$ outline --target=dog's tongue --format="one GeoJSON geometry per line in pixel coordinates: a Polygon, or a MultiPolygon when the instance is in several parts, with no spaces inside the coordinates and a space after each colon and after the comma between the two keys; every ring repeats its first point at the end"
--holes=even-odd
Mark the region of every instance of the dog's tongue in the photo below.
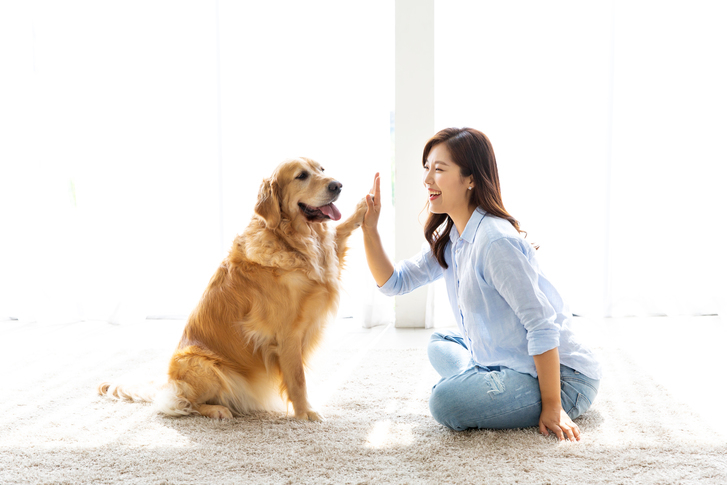
{"type": "Polygon", "coordinates": [[[332,220],[337,221],[341,218],[341,213],[333,203],[323,206],[319,207],[318,209],[332,219],[332,220]]]}

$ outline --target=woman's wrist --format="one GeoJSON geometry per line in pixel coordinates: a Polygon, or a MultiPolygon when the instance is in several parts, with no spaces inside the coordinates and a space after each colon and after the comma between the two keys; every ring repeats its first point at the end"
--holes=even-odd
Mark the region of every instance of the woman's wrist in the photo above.
{"type": "Polygon", "coordinates": [[[365,225],[362,225],[361,227],[364,237],[367,238],[371,240],[375,240],[380,239],[380,238],[377,227],[369,227],[365,225]]]}
{"type": "Polygon", "coordinates": [[[562,405],[560,401],[547,401],[543,400],[541,403],[542,410],[556,410],[560,411],[562,409],[562,405]]]}

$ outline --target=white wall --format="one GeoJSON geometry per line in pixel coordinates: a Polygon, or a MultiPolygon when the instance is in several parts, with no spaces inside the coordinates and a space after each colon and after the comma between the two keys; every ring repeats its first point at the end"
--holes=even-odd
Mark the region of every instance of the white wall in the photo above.
{"type": "MultiPolygon", "coordinates": [[[[220,2],[133,1],[114,3],[87,1],[3,2],[0,7],[0,185],[0,314],[28,320],[56,321],[140,319],[147,315],[185,315],[196,303],[214,269],[250,218],[261,179],[285,158],[304,155],[317,159],[345,185],[339,206],[345,217],[369,188],[375,171],[390,172],[391,156],[390,114],[393,110],[393,0],[354,4],[331,1],[220,2]]],[[[359,272],[360,262],[352,258],[349,270],[359,272]]],[[[362,279],[346,278],[355,287],[362,279]]]]}
{"type": "Polygon", "coordinates": [[[4,139],[0,147],[0,219],[2,226],[0,260],[0,298],[11,315],[23,319],[59,321],[112,318],[121,303],[129,313],[153,313],[178,312],[200,293],[218,254],[216,178],[217,123],[214,9],[197,3],[174,9],[169,2],[129,2],[112,4],[95,2],[4,2],[1,7],[2,56],[0,128],[4,139]]]}
{"type": "Polygon", "coordinates": [[[707,248],[725,236],[722,164],[727,160],[724,144],[727,76],[724,59],[726,7],[720,2],[586,2],[561,0],[552,2],[436,1],[436,128],[468,125],[484,131],[492,141],[498,161],[505,206],[529,234],[528,239],[541,245],[539,260],[578,314],[600,315],[701,314],[718,312],[721,305],[719,253],[707,248]]]}
{"type": "MultiPolygon", "coordinates": [[[[118,3],[75,1],[0,2],[0,316],[53,321],[85,319],[122,320],[188,312],[234,237],[249,221],[259,183],[285,157],[303,155],[318,159],[345,184],[339,207],[345,215],[370,187],[373,172],[383,173],[387,198],[392,187],[390,114],[394,106],[394,0],[362,2],[313,1],[235,2],[130,1],[118,3]]],[[[540,261],[578,313],[601,315],[708,313],[724,311],[724,179],[727,75],[724,61],[726,7],[722,2],[572,1],[537,2],[439,1],[432,3],[401,0],[397,7],[426,12],[409,33],[413,58],[433,59],[398,79],[399,109],[397,146],[398,194],[400,222],[425,205],[418,173],[420,152],[427,137],[445,126],[474,126],[490,136],[497,154],[506,206],[540,246],[540,261]]],[[[359,245],[349,267],[344,313],[385,305],[375,293],[359,245]]],[[[421,231],[401,226],[395,258],[408,257],[422,244],[421,231]]],[[[383,220],[392,256],[393,210],[383,220]]]]}

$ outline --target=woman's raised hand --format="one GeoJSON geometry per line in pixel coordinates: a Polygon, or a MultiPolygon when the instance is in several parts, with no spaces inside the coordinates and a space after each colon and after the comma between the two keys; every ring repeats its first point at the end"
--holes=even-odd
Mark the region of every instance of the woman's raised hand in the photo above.
{"type": "Polygon", "coordinates": [[[361,228],[365,231],[372,230],[376,230],[381,209],[380,176],[378,172],[375,175],[373,185],[370,192],[366,196],[367,211],[364,218],[364,222],[361,228]]]}
{"type": "Polygon", "coordinates": [[[380,175],[376,173],[371,191],[365,198],[367,208],[362,226],[364,245],[368,265],[374,279],[379,287],[383,286],[390,278],[394,271],[394,267],[384,250],[377,227],[381,206],[380,175]]]}

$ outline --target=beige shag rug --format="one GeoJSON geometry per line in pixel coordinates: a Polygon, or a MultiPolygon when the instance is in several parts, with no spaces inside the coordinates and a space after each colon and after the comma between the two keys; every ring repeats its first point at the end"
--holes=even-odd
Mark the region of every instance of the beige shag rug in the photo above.
{"type": "Polygon", "coordinates": [[[131,372],[146,377],[163,370],[181,332],[182,322],[148,321],[143,324],[124,326],[92,323],[46,326],[0,321],[2,379],[0,383],[0,483],[138,484],[309,484],[650,483],[727,483],[727,440],[722,432],[709,432],[711,424],[689,410],[635,364],[629,354],[616,348],[598,347],[607,370],[598,399],[589,413],[577,420],[584,438],[580,443],[562,443],[542,436],[534,429],[500,431],[474,430],[457,433],[440,426],[429,415],[427,401],[431,386],[437,381],[419,337],[413,348],[386,346],[382,328],[339,334],[325,343],[308,374],[311,399],[328,420],[322,423],[300,422],[282,415],[258,414],[219,422],[202,417],[171,418],[153,414],[151,406],[113,401],[97,396],[94,389],[101,380],[131,372]]]}

